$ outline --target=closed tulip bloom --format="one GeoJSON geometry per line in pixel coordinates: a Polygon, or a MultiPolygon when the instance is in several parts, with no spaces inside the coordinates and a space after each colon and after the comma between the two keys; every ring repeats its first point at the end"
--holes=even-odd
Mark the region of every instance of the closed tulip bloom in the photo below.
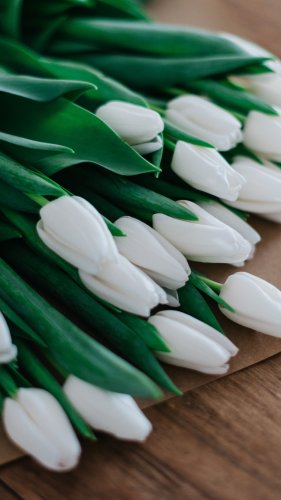
{"type": "Polygon", "coordinates": [[[9,328],[5,319],[2,313],[0,311],[0,364],[8,363],[12,361],[17,355],[17,348],[12,342],[10,333],[9,328]]]}
{"type": "Polygon", "coordinates": [[[185,132],[194,136],[211,144],[220,151],[226,151],[233,148],[236,144],[242,140],[241,123],[231,114],[222,108],[203,98],[191,94],[181,96],[174,99],[168,103],[168,108],[166,112],[166,118],[172,123],[185,132]]]}
{"type": "Polygon", "coordinates": [[[109,126],[125,141],[131,146],[135,146],[139,153],[144,154],[160,149],[162,146],[162,141],[157,136],[163,131],[164,127],[163,121],[158,113],[148,108],[121,101],[110,101],[107,103],[99,107],[96,111],[97,116],[105,122],[109,126]]]}
{"type": "Polygon", "coordinates": [[[119,252],[134,264],[140,268],[160,285],[175,290],[183,286],[186,282],[190,273],[190,268],[184,256],[170,243],[162,236],[146,224],[132,217],[126,216],[118,219],[115,223],[127,236],[121,237],[116,237],[115,240],[119,252]]]}
{"type": "Polygon", "coordinates": [[[178,141],[173,156],[171,166],[172,170],[182,179],[193,187],[219,197],[232,201],[236,200],[242,187],[245,182],[244,177],[234,170],[215,149],[196,146],[182,141],[178,141]]]}
{"type": "Polygon", "coordinates": [[[252,249],[254,252],[255,245],[261,241],[261,238],[258,232],[244,220],[239,216],[229,209],[220,203],[215,201],[208,202],[199,202],[199,206],[215,217],[222,222],[226,224],[234,229],[244,237],[252,245],[252,249]]]}
{"type": "Polygon", "coordinates": [[[263,74],[240,76],[242,77],[234,77],[230,79],[238,84],[244,86],[248,90],[266,102],[272,105],[281,107],[281,75],[277,73],[263,73],[263,74]]]}
{"type": "Polygon", "coordinates": [[[281,291],[261,278],[245,272],[238,272],[228,277],[220,292],[220,297],[230,305],[235,311],[235,313],[228,310],[220,306],[221,312],[231,320],[239,324],[266,334],[281,338],[281,291]]]}
{"type": "Polygon", "coordinates": [[[188,315],[178,311],[166,310],[168,311],[162,311],[149,318],[148,321],[156,327],[171,349],[170,353],[157,353],[157,357],[167,363],[200,371],[204,373],[219,374],[225,373],[229,367],[228,363],[231,357],[236,355],[238,351],[237,347],[226,337],[210,326],[188,315]]]}
{"type": "Polygon", "coordinates": [[[273,160],[281,161],[281,122],[280,109],[276,107],[275,110],[279,112],[278,116],[266,114],[256,111],[251,111],[246,119],[244,131],[244,142],[246,146],[259,154],[264,155],[273,160]]]}
{"type": "Polygon", "coordinates": [[[3,420],[5,429],[10,439],[23,450],[34,458],[40,463],[49,469],[56,471],[68,471],[77,465],[81,451],[80,445],[65,413],[55,398],[45,390],[32,388],[22,388],[18,390],[15,399],[7,398],[5,399],[3,411],[3,420]]]}
{"type": "Polygon", "coordinates": [[[115,261],[119,255],[112,236],[107,227],[102,217],[92,205],[82,198],[75,196],[64,196],[50,202],[41,208],[40,213],[41,218],[37,225],[37,231],[40,238],[48,247],[65,260],[74,266],[86,272],[96,274],[105,263],[115,261]]]}
{"type": "Polygon", "coordinates": [[[198,221],[186,221],[170,217],[163,214],[155,214],[153,217],[153,227],[168,240],[190,260],[201,262],[218,263],[226,263],[236,265],[240,265],[250,256],[252,249],[251,244],[236,231],[229,226],[218,220],[193,202],[185,201],[179,202],[185,207],[191,210],[198,217],[198,221]]]}
{"type": "Polygon", "coordinates": [[[128,395],[116,393],[100,389],[72,375],[67,378],[63,388],[66,395],[76,410],[90,426],[97,430],[111,434],[120,439],[138,441],[144,441],[148,436],[152,429],[152,425],[142,412],[132,397],[128,395]]]}
{"type": "Polygon", "coordinates": [[[152,309],[161,303],[167,303],[166,295],[163,289],[158,285],[148,276],[124,257],[120,255],[117,262],[112,262],[106,265],[96,277],[92,275],[79,270],[80,277],[84,285],[93,293],[102,299],[115,306],[123,310],[142,316],[149,316],[151,308],[152,309]]]}
{"type": "Polygon", "coordinates": [[[281,171],[276,170],[267,166],[245,157],[237,157],[232,166],[245,177],[246,181],[240,192],[238,200],[232,202],[226,201],[229,205],[243,210],[259,214],[276,212],[281,211],[281,171]]]}

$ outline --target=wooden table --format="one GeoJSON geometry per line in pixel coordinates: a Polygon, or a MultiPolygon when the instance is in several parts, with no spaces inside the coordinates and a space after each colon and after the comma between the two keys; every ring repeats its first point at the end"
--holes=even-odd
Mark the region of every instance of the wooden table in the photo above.
{"type": "MultiPolygon", "coordinates": [[[[85,447],[82,461],[77,471],[64,475],[56,475],[43,470],[26,458],[0,468],[0,500],[19,498],[30,500],[46,499],[50,500],[71,499],[123,500],[181,499],[262,500],[279,499],[281,495],[281,474],[280,470],[281,446],[281,354],[269,360],[190,392],[180,399],[174,399],[151,408],[146,412],[154,426],[154,433],[145,445],[125,444],[103,436],[97,444],[90,444],[85,447]]],[[[219,30],[228,30],[253,39],[281,56],[281,23],[280,0],[161,0],[151,2],[149,9],[152,15],[159,20],[178,23],[187,23],[219,30]]]]}

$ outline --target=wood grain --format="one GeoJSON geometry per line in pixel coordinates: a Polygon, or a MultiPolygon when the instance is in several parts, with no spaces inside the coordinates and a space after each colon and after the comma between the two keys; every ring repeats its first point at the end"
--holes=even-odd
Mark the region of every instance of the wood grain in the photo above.
{"type": "MultiPolygon", "coordinates": [[[[123,444],[103,436],[97,444],[86,444],[80,468],[62,477],[45,471],[26,458],[0,469],[0,500],[20,498],[30,500],[94,499],[101,500],[140,500],[161,499],[268,500],[280,498],[281,484],[280,461],[281,439],[280,425],[281,417],[281,354],[269,360],[194,390],[179,399],[170,400],[146,411],[154,426],[154,432],[145,445],[123,444]]],[[[152,15],[162,21],[195,25],[218,30],[232,31],[260,43],[281,57],[280,0],[186,0],[154,0],[149,8],[152,15]]],[[[266,237],[258,256],[261,277],[268,263],[269,241],[266,237]]],[[[280,279],[280,266],[269,269],[267,277],[277,284],[280,279]]],[[[266,223],[259,223],[265,232],[273,231],[273,226],[266,223]]],[[[280,254],[280,239],[276,238],[274,252],[280,254]]],[[[213,266],[209,273],[217,273],[213,266]]],[[[254,268],[255,261],[248,266],[254,268]]]]}
{"type": "Polygon", "coordinates": [[[87,446],[80,467],[75,471],[63,476],[53,474],[39,468],[27,458],[0,469],[0,479],[27,500],[58,499],[80,500],[90,498],[105,500],[117,499],[124,500],[152,500],[161,495],[162,500],[187,499],[246,500],[250,499],[261,500],[279,499],[281,488],[280,459],[281,439],[280,427],[281,414],[281,355],[193,391],[180,398],[176,398],[149,409],[146,413],[154,425],[154,432],[145,445],[138,445],[122,443],[103,436],[96,445],[87,446]]]}

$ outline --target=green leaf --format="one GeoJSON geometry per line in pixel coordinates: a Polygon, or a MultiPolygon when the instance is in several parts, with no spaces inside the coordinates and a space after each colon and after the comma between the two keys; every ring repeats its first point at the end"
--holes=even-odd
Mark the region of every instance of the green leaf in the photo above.
{"type": "Polygon", "coordinates": [[[18,352],[18,362],[21,369],[28,374],[35,384],[46,390],[50,393],[57,399],[75,427],[84,437],[93,440],[95,437],[89,426],[77,412],[72,405],[64,393],[60,385],[55,378],[43,364],[39,360],[35,353],[29,349],[25,343],[19,341],[17,342],[18,352]]]}
{"type": "Polygon", "coordinates": [[[204,201],[208,201],[213,198],[206,194],[193,188],[182,181],[182,185],[178,184],[174,184],[163,179],[164,173],[166,169],[164,168],[163,176],[162,175],[158,178],[146,175],[136,178],[137,183],[162,195],[173,200],[179,200],[204,201]]]}
{"type": "Polygon", "coordinates": [[[222,82],[209,79],[196,81],[186,85],[187,88],[193,91],[199,92],[210,97],[219,104],[228,107],[232,109],[241,111],[246,114],[253,110],[272,115],[278,115],[274,108],[261,99],[252,94],[234,86],[231,86],[222,82]]]}
{"type": "MultiPolygon", "coordinates": [[[[27,339],[41,346],[46,347],[46,343],[42,339],[19,315],[0,297],[0,310],[4,315],[6,319],[10,322],[18,328],[17,333],[20,331],[22,336],[27,339]]],[[[14,326],[13,327],[14,332],[14,326]]]]}
{"type": "MultiPolygon", "coordinates": [[[[152,215],[156,213],[162,213],[169,216],[185,220],[197,220],[197,217],[191,212],[177,203],[162,195],[130,181],[122,177],[111,174],[104,175],[101,171],[96,169],[94,173],[85,167],[82,172],[79,171],[71,173],[73,177],[71,177],[74,187],[76,175],[87,183],[89,189],[93,190],[106,199],[120,207],[127,213],[128,212],[145,219],[151,221],[152,215]]],[[[68,172],[66,172],[65,176],[68,176],[68,172]]]]}
{"type": "MultiPolygon", "coordinates": [[[[23,136],[31,140],[52,143],[58,143],[73,149],[75,153],[70,156],[66,154],[58,156],[63,157],[64,167],[70,164],[82,162],[93,162],[107,169],[122,175],[134,175],[146,172],[158,172],[159,168],[151,164],[137,153],[128,145],[111,129],[95,115],[73,103],[61,98],[48,103],[40,103],[28,100],[14,95],[0,94],[1,115],[0,120],[0,129],[6,133],[19,136],[23,136]]],[[[60,170],[62,163],[53,155],[48,161],[41,159],[40,163],[44,168],[46,175],[51,175],[60,170]]]]}
{"type": "Polygon", "coordinates": [[[25,167],[0,151],[0,179],[8,184],[13,188],[22,192],[39,194],[44,195],[60,196],[65,194],[65,191],[59,185],[42,174],[31,170],[25,167]]]}
{"type": "MultiPolygon", "coordinates": [[[[135,320],[126,319],[126,314],[115,316],[100,304],[84,289],[82,289],[60,270],[51,264],[30,251],[23,245],[9,245],[4,253],[5,259],[15,267],[18,271],[42,289],[49,293],[85,321],[101,336],[105,338],[112,345],[128,359],[141,369],[160,384],[173,392],[178,392],[155,358],[146,345],[149,328],[146,328],[138,323],[138,318],[135,320]],[[20,252],[21,259],[17,259],[20,252]],[[130,328],[134,325],[134,329],[130,328]]],[[[157,339],[160,345],[160,338],[154,333],[154,343],[157,339]]],[[[150,329],[150,337],[153,337],[150,329]]]]}
{"type": "Polygon", "coordinates": [[[0,179],[0,207],[5,207],[25,212],[32,213],[38,213],[38,205],[33,201],[19,191],[0,179]]]}
{"type": "Polygon", "coordinates": [[[85,92],[96,88],[93,84],[81,81],[71,80],[60,80],[21,75],[0,75],[0,92],[8,93],[41,102],[48,102],[64,95],[71,95],[75,99],[85,92]]]}
{"type": "Polygon", "coordinates": [[[120,320],[141,337],[147,346],[154,351],[171,352],[169,347],[158,331],[155,326],[140,318],[134,315],[124,312],[119,315],[120,320]]]}
{"type": "Polygon", "coordinates": [[[72,61],[71,62],[62,60],[58,61],[56,60],[42,58],[40,61],[46,70],[53,74],[56,77],[60,79],[65,79],[78,80],[91,83],[97,87],[97,91],[89,91],[79,99],[79,103],[91,111],[95,110],[98,104],[104,103],[113,100],[120,100],[129,102],[138,105],[147,106],[145,99],[140,95],[134,92],[127,87],[89,66],[72,61]]]}
{"type": "Polygon", "coordinates": [[[12,239],[20,238],[21,237],[21,233],[6,221],[0,220],[0,242],[3,242],[12,239]]]}
{"type": "Polygon", "coordinates": [[[22,0],[0,0],[0,31],[4,32],[5,34],[14,38],[18,38],[20,30],[20,18],[21,14],[22,0]]]}
{"type": "Polygon", "coordinates": [[[3,392],[4,393],[8,396],[12,397],[12,398],[16,396],[18,388],[16,383],[13,378],[4,366],[0,366],[0,381],[1,393],[3,392]]]}
{"type": "Polygon", "coordinates": [[[112,19],[97,19],[93,17],[87,17],[78,16],[68,20],[61,27],[58,36],[67,40],[83,42],[94,45],[99,45],[103,49],[118,51],[126,51],[130,52],[134,51],[140,54],[159,55],[163,57],[193,57],[215,55],[239,55],[247,53],[236,44],[210,31],[201,29],[154,22],[150,23],[127,21],[112,19]]]}
{"type": "Polygon", "coordinates": [[[235,312],[235,310],[228,304],[209,286],[205,283],[203,279],[201,279],[200,275],[196,273],[193,271],[190,276],[189,280],[194,286],[207,295],[213,300],[223,307],[230,311],[231,312],[235,312]]]}
{"type": "Polygon", "coordinates": [[[241,55],[212,55],[194,58],[161,58],[119,54],[109,55],[105,54],[99,55],[80,55],[79,60],[88,64],[91,64],[104,71],[112,77],[118,79],[122,82],[136,89],[164,89],[176,86],[184,86],[187,82],[201,78],[229,73],[235,69],[245,67],[253,63],[261,63],[269,58],[263,57],[256,57],[241,55]]]}
{"type": "Polygon", "coordinates": [[[16,274],[4,261],[0,258],[0,296],[16,309],[17,313],[37,331],[46,343],[50,354],[55,363],[59,364],[67,373],[71,373],[88,382],[108,390],[127,393],[135,396],[158,397],[159,393],[158,388],[143,374],[91,338],[55,309],[16,274]]]}
{"type": "Polygon", "coordinates": [[[179,299],[180,303],[180,311],[190,315],[200,320],[216,329],[222,333],[223,333],[223,329],[218,322],[211,309],[196,287],[188,281],[184,287],[178,290],[179,299]]]}

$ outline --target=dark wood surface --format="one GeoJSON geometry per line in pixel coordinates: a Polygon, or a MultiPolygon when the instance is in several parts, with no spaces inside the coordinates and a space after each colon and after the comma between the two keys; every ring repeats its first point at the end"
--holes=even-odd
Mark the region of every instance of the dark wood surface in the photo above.
{"type": "MultiPolygon", "coordinates": [[[[154,432],[145,445],[137,445],[122,443],[103,436],[97,444],[86,444],[80,466],[76,471],[65,475],[56,475],[43,470],[26,457],[0,469],[0,500],[19,498],[30,500],[92,499],[103,500],[149,500],[158,498],[165,499],[264,500],[279,499],[281,495],[281,473],[280,469],[281,447],[281,354],[271,359],[192,391],[181,398],[176,398],[151,408],[146,411],[154,426],[154,432]]],[[[160,0],[151,2],[150,11],[154,17],[163,21],[191,24],[215,29],[232,31],[251,38],[281,56],[281,19],[280,0],[188,0],[160,0]]]]}

